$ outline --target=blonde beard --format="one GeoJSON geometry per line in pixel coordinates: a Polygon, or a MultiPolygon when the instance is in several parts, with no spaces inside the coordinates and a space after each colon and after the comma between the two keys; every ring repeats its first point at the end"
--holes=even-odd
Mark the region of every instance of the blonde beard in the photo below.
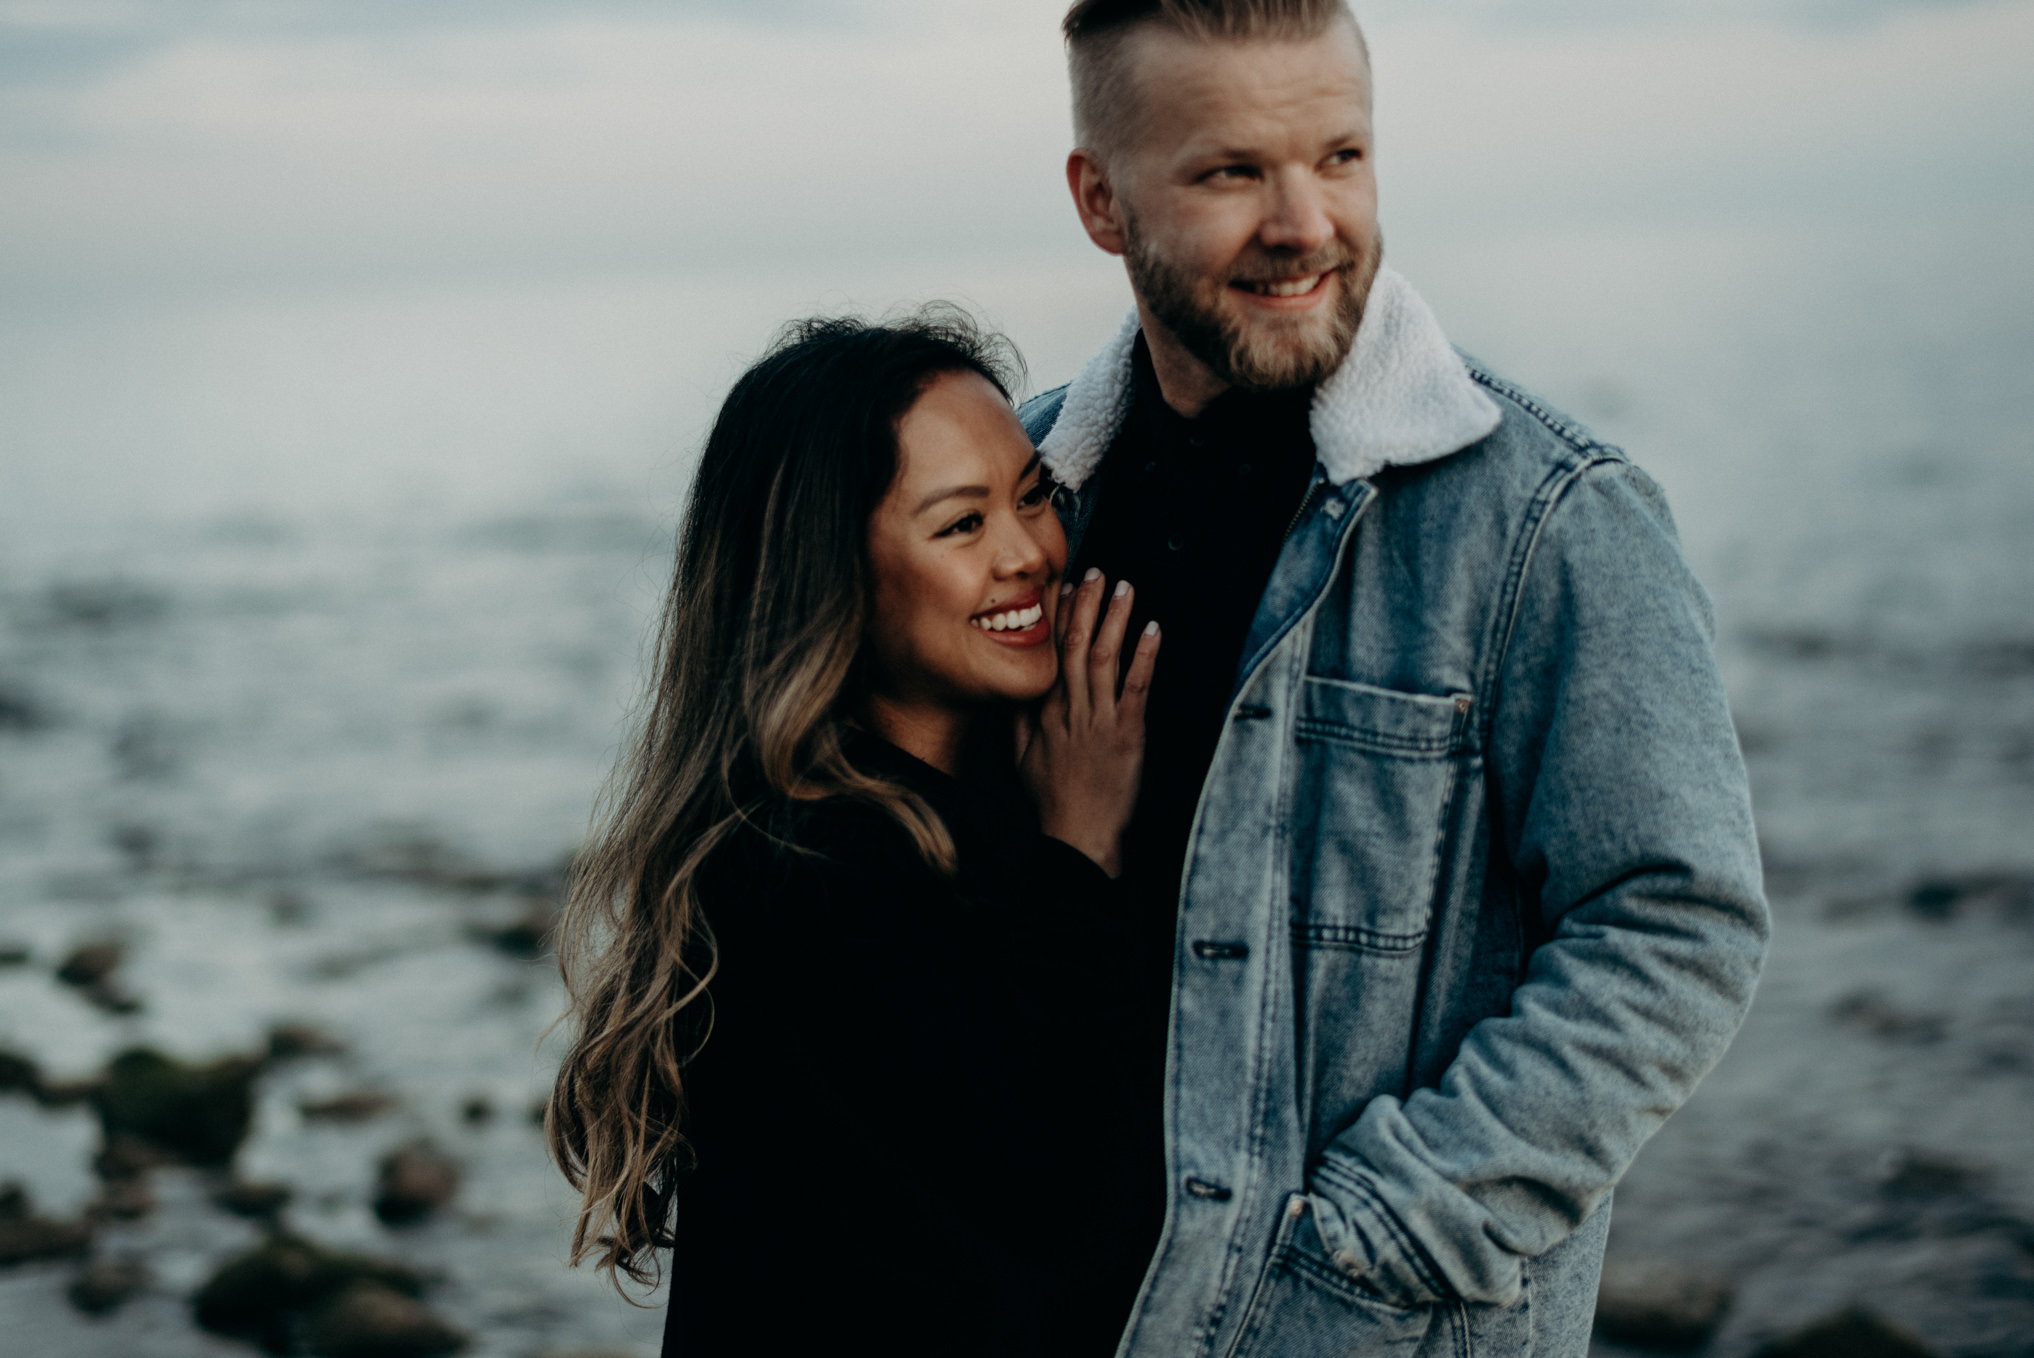
{"type": "Polygon", "coordinates": [[[1339,367],[1351,348],[1383,253],[1382,232],[1374,233],[1370,249],[1351,258],[1348,251],[1338,251],[1319,267],[1295,269],[1294,274],[1341,269],[1343,286],[1326,323],[1313,334],[1279,335],[1252,334],[1219,306],[1228,281],[1214,282],[1178,269],[1156,251],[1138,227],[1134,214],[1125,214],[1125,259],[1136,297],[1192,356],[1229,386],[1253,392],[1285,390],[1321,383],[1339,367]]]}

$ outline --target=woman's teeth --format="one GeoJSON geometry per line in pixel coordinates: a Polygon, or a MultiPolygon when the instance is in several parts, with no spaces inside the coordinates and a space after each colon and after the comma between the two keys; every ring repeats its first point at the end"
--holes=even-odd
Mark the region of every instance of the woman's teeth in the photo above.
{"type": "Polygon", "coordinates": [[[1044,618],[1042,603],[1022,609],[1008,611],[972,618],[971,624],[983,630],[996,631],[1023,630],[1035,625],[1044,618]]]}

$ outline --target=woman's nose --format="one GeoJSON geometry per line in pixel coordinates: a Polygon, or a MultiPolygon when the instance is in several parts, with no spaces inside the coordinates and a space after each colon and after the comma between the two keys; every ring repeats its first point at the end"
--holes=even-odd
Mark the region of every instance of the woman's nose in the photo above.
{"type": "Polygon", "coordinates": [[[998,573],[1009,576],[1040,574],[1045,570],[1048,558],[1044,545],[1025,522],[1019,521],[1011,523],[999,547],[996,565],[998,573]]]}

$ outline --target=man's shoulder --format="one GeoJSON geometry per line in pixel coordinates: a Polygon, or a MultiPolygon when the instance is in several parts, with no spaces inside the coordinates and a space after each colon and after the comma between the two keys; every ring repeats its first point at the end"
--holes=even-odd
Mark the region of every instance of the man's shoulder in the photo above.
{"type": "Polygon", "coordinates": [[[1514,383],[1475,357],[1457,350],[1472,381],[1499,407],[1499,427],[1473,448],[1487,450],[1497,462],[1524,463],[1528,474],[1580,469],[1596,462],[1629,463],[1623,449],[1603,439],[1585,424],[1550,401],[1514,383]]]}
{"type": "Polygon", "coordinates": [[[1022,402],[1018,409],[1019,419],[1035,447],[1041,444],[1056,422],[1065,403],[1070,384],[1063,384],[1022,402]]]}

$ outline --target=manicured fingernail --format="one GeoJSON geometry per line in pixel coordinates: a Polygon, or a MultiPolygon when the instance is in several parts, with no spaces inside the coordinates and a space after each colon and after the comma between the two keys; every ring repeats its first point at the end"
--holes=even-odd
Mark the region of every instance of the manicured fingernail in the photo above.
{"type": "Polygon", "coordinates": [[[1083,578],[1083,583],[1091,582],[1101,578],[1101,573],[1099,569],[1091,567],[1086,572],[1083,578]]]}
{"type": "Polygon", "coordinates": [[[1128,580],[1119,580],[1113,592],[1115,598],[1122,598],[1128,591],[1130,587],[1128,580]]]}
{"type": "Polygon", "coordinates": [[[1063,581],[1059,592],[1062,597],[1072,594],[1076,588],[1072,581],[1063,581]]]}
{"type": "Polygon", "coordinates": [[[1147,637],[1157,636],[1159,632],[1159,624],[1155,619],[1147,623],[1143,633],[1147,637]]]}

